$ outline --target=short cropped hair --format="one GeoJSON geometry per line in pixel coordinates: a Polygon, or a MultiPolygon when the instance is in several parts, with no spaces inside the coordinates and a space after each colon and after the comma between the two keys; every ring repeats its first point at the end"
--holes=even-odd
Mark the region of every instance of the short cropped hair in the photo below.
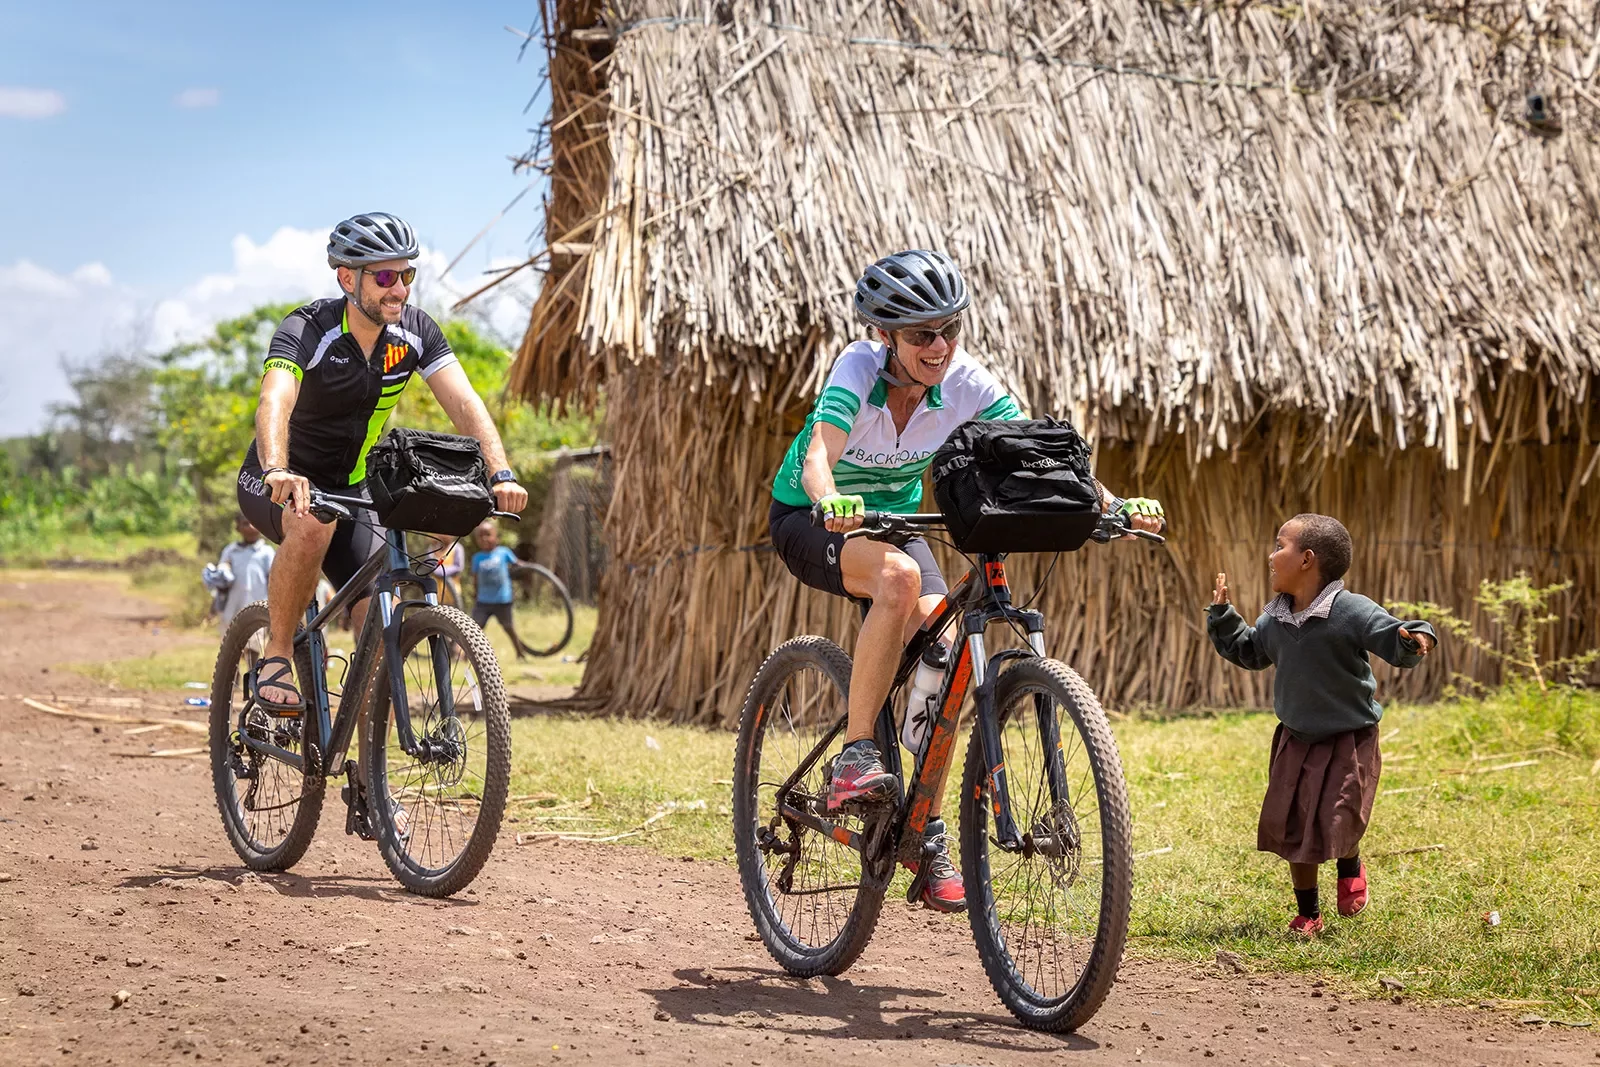
{"type": "Polygon", "coordinates": [[[1353,541],[1346,527],[1334,517],[1310,513],[1295,515],[1290,521],[1299,524],[1298,548],[1312,551],[1316,559],[1320,578],[1325,585],[1343,577],[1349,569],[1353,552],[1353,541]]]}

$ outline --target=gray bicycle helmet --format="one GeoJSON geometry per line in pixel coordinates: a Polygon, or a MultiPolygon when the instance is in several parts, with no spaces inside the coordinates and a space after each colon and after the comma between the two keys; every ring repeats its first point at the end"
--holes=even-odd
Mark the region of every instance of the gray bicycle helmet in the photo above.
{"type": "Polygon", "coordinates": [[[857,283],[854,298],[855,314],[866,323],[889,331],[951,316],[969,307],[970,296],[960,271],[949,257],[941,252],[915,249],[900,252],[879,260],[869,267],[857,283]]]}
{"type": "Polygon", "coordinates": [[[419,253],[419,246],[412,227],[402,219],[388,213],[377,212],[357,215],[337,224],[330,234],[327,252],[329,266],[356,268],[387,260],[416,258],[419,253]]]}

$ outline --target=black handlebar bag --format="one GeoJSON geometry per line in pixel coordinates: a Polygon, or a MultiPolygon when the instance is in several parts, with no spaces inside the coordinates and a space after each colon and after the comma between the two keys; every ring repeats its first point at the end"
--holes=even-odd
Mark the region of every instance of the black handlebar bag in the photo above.
{"type": "Polygon", "coordinates": [[[464,537],[492,513],[496,504],[488,482],[488,469],[477,440],[469,437],[397,427],[371,448],[367,462],[367,485],[379,520],[386,528],[427,532],[464,537]]]}
{"type": "Polygon", "coordinates": [[[935,498],[956,547],[969,553],[1049,552],[1078,550],[1090,536],[1100,519],[1102,503],[1091,472],[1089,446],[1071,424],[1048,419],[1017,421],[969,421],[958,427],[936,453],[931,466],[935,498]]]}

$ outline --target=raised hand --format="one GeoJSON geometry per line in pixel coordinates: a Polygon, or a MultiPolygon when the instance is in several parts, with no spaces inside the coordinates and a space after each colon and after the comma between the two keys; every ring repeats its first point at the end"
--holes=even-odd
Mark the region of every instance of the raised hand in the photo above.
{"type": "Polygon", "coordinates": [[[1434,639],[1424,631],[1411,631],[1401,627],[1401,633],[1408,643],[1414,646],[1418,655],[1425,656],[1431,652],[1434,646],[1434,639]]]}
{"type": "Polygon", "coordinates": [[[1225,605],[1231,603],[1227,583],[1226,573],[1219,572],[1216,577],[1216,581],[1213,598],[1212,605],[1225,605]]]}

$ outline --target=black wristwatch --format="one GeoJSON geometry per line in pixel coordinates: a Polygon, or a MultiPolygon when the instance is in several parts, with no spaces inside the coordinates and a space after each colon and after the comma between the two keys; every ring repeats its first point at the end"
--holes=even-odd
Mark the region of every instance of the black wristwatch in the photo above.
{"type": "Polygon", "coordinates": [[[514,471],[508,468],[494,472],[489,479],[491,486],[497,485],[509,482],[515,482],[517,479],[514,471]]]}

